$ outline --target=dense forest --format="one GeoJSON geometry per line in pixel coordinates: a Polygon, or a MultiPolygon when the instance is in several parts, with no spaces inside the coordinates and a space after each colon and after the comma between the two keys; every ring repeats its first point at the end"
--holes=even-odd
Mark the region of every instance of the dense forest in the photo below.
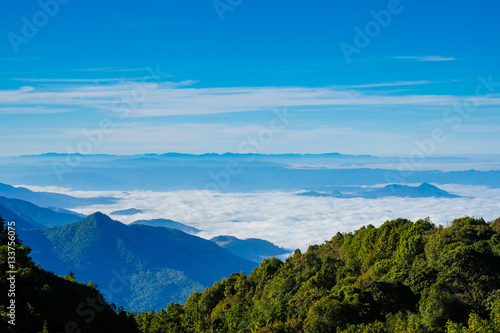
{"type": "Polygon", "coordinates": [[[378,228],[370,225],[352,233],[339,233],[322,245],[313,245],[303,254],[298,250],[284,262],[274,258],[266,259],[248,276],[242,273],[235,273],[203,291],[192,294],[184,305],[171,303],[162,311],[138,314],[135,319],[143,332],[345,332],[500,332],[500,218],[490,224],[481,219],[465,217],[453,221],[449,227],[435,226],[427,219],[414,222],[403,219],[388,221],[378,228]]]}
{"type": "MultiPolygon", "coordinates": [[[[284,262],[276,258],[265,259],[251,274],[235,273],[201,292],[194,292],[184,304],[170,303],[161,311],[132,314],[105,302],[84,305],[90,299],[103,299],[97,286],[91,282],[85,285],[75,281],[71,272],[65,277],[59,277],[35,265],[28,256],[30,250],[15,235],[16,270],[16,326],[8,325],[9,315],[7,293],[0,294],[0,332],[68,332],[68,322],[72,332],[139,332],[148,333],[179,332],[311,332],[319,333],[340,332],[500,332],[500,219],[489,223],[481,219],[465,217],[455,220],[446,228],[432,224],[429,219],[413,222],[403,219],[388,221],[378,228],[370,225],[351,233],[338,233],[330,240],[320,245],[311,245],[304,254],[298,250],[284,262]],[[77,316],[74,311],[82,305],[86,315],[77,316]],[[100,311],[88,311],[96,305],[100,311]]],[[[5,223],[0,221],[1,257],[0,290],[8,290],[8,278],[9,237],[5,223]]]]}

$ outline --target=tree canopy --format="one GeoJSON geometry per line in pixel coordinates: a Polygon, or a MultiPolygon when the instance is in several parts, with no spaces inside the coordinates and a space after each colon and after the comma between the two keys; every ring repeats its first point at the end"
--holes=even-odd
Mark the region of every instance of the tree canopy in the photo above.
{"type": "Polygon", "coordinates": [[[377,228],[370,225],[351,233],[338,233],[330,240],[320,245],[311,245],[304,254],[298,250],[284,262],[276,258],[265,259],[248,277],[243,273],[235,273],[201,292],[193,293],[184,305],[171,303],[163,311],[139,314],[135,317],[142,332],[356,332],[500,332],[500,220],[488,223],[481,219],[465,217],[453,221],[449,227],[435,226],[428,218],[414,222],[404,219],[391,220],[377,228]]]}

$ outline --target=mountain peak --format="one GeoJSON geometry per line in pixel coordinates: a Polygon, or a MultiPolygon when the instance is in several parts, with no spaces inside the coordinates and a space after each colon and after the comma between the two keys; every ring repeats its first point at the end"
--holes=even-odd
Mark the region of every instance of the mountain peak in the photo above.
{"type": "Polygon", "coordinates": [[[105,214],[98,211],[84,218],[83,219],[68,226],[76,226],[80,230],[87,230],[96,229],[103,232],[117,232],[116,228],[126,227],[126,225],[118,221],[114,220],[105,214]]]}
{"type": "Polygon", "coordinates": [[[89,215],[88,217],[92,217],[98,219],[104,219],[113,220],[110,217],[99,211],[98,211],[94,213],[89,215]]]}
{"type": "Polygon", "coordinates": [[[96,212],[86,217],[82,220],[80,221],[90,220],[94,220],[98,222],[105,223],[112,223],[114,222],[122,224],[123,223],[114,220],[107,215],[99,211],[96,212]]]}

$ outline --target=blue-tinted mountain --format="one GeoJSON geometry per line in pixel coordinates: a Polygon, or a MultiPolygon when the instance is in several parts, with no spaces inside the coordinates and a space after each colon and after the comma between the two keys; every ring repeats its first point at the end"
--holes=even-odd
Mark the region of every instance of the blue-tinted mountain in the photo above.
{"type": "Polygon", "coordinates": [[[165,307],[170,302],[184,302],[192,292],[200,290],[216,281],[233,273],[243,271],[250,273],[257,264],[235,255],[207,240],[187,234],[179,230],[141,225],[126,225],[112,219],[101,213],[95,213],[78,222],[52,229],[24,231],[19,235],[25,244],[33,248],[32,259],[43,267],[58,274],[64,274],[71,270],[79,281],[94,281],[109,300],[130,310],[143,311],[165,307]]]}
{"type": "Polygon", "coordinates": [[[221,247],[236,255],[255,262],[260,263],[263,259],[276,256],[281,256],[291,252],[292,251],[281,248],[266,240],[251,238],[243,240],[237,238],[233,236],[216,236],[210,240],[221,247]]]}
{"type": "Polygon", "coordinates": [[[194,234],[200,232],[201,230],[169,219],[153,219],[149,220],[140,220],[132,222],[130,225],[145,225],[157,227],[163,227],[180,230],[183,231],[187,233],[194,234]]]}
{"type": "Polygon", "coordinates": [[[58,207],[43,207],[49,209],[55,212],[68,214],[72,215],[76,215],[81,217],[82,218],[86,217],[86,215],[78,213],[73,211],[58,207]]]}
{"type": "MultiPolygon", "coordinates": [[[[4,220],[9,222],[14,220],[15,224],[16,230],[42,229],[46,227],[29,218],[23,218],[6,207],[0,204],[0,215],[4,220]]],[[[0,196],[0,202],[2,199],[0,196]]]]}
{"type": "Polygon", "coordinates": [[[367,198],[396,197],[425,198],[423,197],[448,198],[459,198],[460,196],[449,193],[433,185],[425,183],[423,183],[419,186],[412,186],[392,184],[379,189],[373,189],[368,191],[364,193],[361,193],[363,197],[367,198]]]}
{"type": "Polygon", "coordinates": [[[345,197],[342,193],[338,191],[332,192],[325,192],[311,191],[308,191],[304,192],[298,193],[299,196],[303,196],[320,197],[334,197],[341,198],[345,197]]]}
{"type": "Polygon", "coordinates": [[[45,332],[62,332],[123,333],[140,333],[133,319],[104,301],[102,295],[92,283],[86,284],[79,283],[69,274],[63,277],[53,274],[36,265],[29,256],[30,249],[17,241],[7,238],[8,223],[3,220],[4,216],[0,215],[0,252],[2,256],[0,263],[0,289],[2,293],[0,297],[0,305],[2,309],[0,317],[0,332],[5,333],[24,332],[28,333],[45,332]],[[8,251],[15,252],[15,269],[18,273],[12,273],[11,263],[5,259],[8,251]]]}
{"type": "Polygon", "coordinates": [[[82,206],[87,206],[99,204],[111,204],[119,201],[115,198],[109,197],[87,198],[79,198],[63,194],[47,192],[35,192],[23,187],[14,187],[10,185],[0,183],[0,196],[28,201],[42,207],[76,208],[82,206]]]}
{"type": "Polygon", "coordinates": [[[114,215],[118,215],[129,216],[138,214],[143,213],[143,210],[132,208],[127,209],[114,211],[110,214],[114,215]]]}
{"type": "Polygon", "coordinates": [[[4,208],[20,217],[22,221],[28,222],[27,228],[31,228],[35,225],[41,225],[44,227],[55,227],[60,226],[81,220],[81,215],[74,213],[58,212],[53,209],[39,207],[32,203],[24,200],[8,198],[0,196],[0,214],[7,216],[10,213],[4,212],[4,208]]]}
{"type": "MultiPolygon", "coordinates": [[[[64,163],[67,155],[30,156],[22,157],[0,158],[0,173],[4,182],[45,186],[57,185],[78,190],[123,190],[146,189],[156,191],[194,190],[202,188],[208,184],[215,183],[218,176],[220,181],[225,182],[224,178],[227,174],[227,166],[231,163],[244,171],[230,176],[230,182],[219,187],[222,192],[248,192],[266,190],[296,191],[305,189],[318,191],[321,187],[341,186],[346,185],[367,186],[391,183],[420,183],[478,185],[493,187],[500,187],[500,170],[482,171],[473,170],[455,171],[423,170],[409,171],[389,170],[401,164],[398,158],[381,158],[370,156],[350,156],[338,154],[286,154],[278,155],[214,154],[193,155],[173,154],[147,154],[128,156],[96,155],[80,156],[83,163],[61,175],[55,173],[51,163],[64,163]],[[377,164],[388,169],[376,168],[377,164]]],[[[426,159],[426,163],[442,166],[444,170],[458,167],[462,168],[473,166],[476,162],[481,167],[482,160],[446,157],[426,159]]]]}
{"type": "Polygon", "coordinates": [[[302,196],[324,197],[347,198],[359,198],[357,197],[372,199],[387,197],[398,197],[421,198],[435,197],[436,198],[459,198],[460,196],[452,194],[428,183],[423,183],[418,186],[413,186],[393,184],[388,185],[382,188],[378,188],[365,190],[358,190],[354,192],[342,193],[337,191],[333,192],[329,192],[307,191],[296,194],[302,196]]]}

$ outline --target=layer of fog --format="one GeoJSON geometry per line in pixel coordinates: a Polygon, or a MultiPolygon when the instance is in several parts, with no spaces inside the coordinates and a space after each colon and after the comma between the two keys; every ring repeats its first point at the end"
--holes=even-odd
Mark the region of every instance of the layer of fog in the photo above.
{"type": "MultiPolygon", "coordinates": [[[[207,239],[217,235],[232,235],[242,238],[255,237],[265,239],[285,248],[298,248],[305,250],[309,245],[321,243],[329,239],[338,232],[350,232],[370,223],[377,226],[388,220],[401,217],[414,221],[421,218],[430,217],[435,224],[446,225],[456,218],[468,215],[492,220],[500,216],[500,189],[493,189],[482,186],[438,185],[445,190],[465,197],[456,199],[440,198],[397,198],[365,199],[361,198],[343,199],[328,197],[311,197],[297,196],[295,192],[225,193],[198,191],[155,192],[147,191],[116,192],[74,191],[58,188],[43,188],[80,197],[103,196],[113,196],[122,199],[113,205],[98,205],[76,209],[78,213],[89,214],[98,211],[108,214],[114,211],[131,208],[142,209],[143,213],[130,216],[109,215],[114,219],[127,223],[141,219],[166,218],[192,226],[202,230],[198,235],[207,239]]],[[[42,188],[29,187],[36,191],[42,188]]]]}

